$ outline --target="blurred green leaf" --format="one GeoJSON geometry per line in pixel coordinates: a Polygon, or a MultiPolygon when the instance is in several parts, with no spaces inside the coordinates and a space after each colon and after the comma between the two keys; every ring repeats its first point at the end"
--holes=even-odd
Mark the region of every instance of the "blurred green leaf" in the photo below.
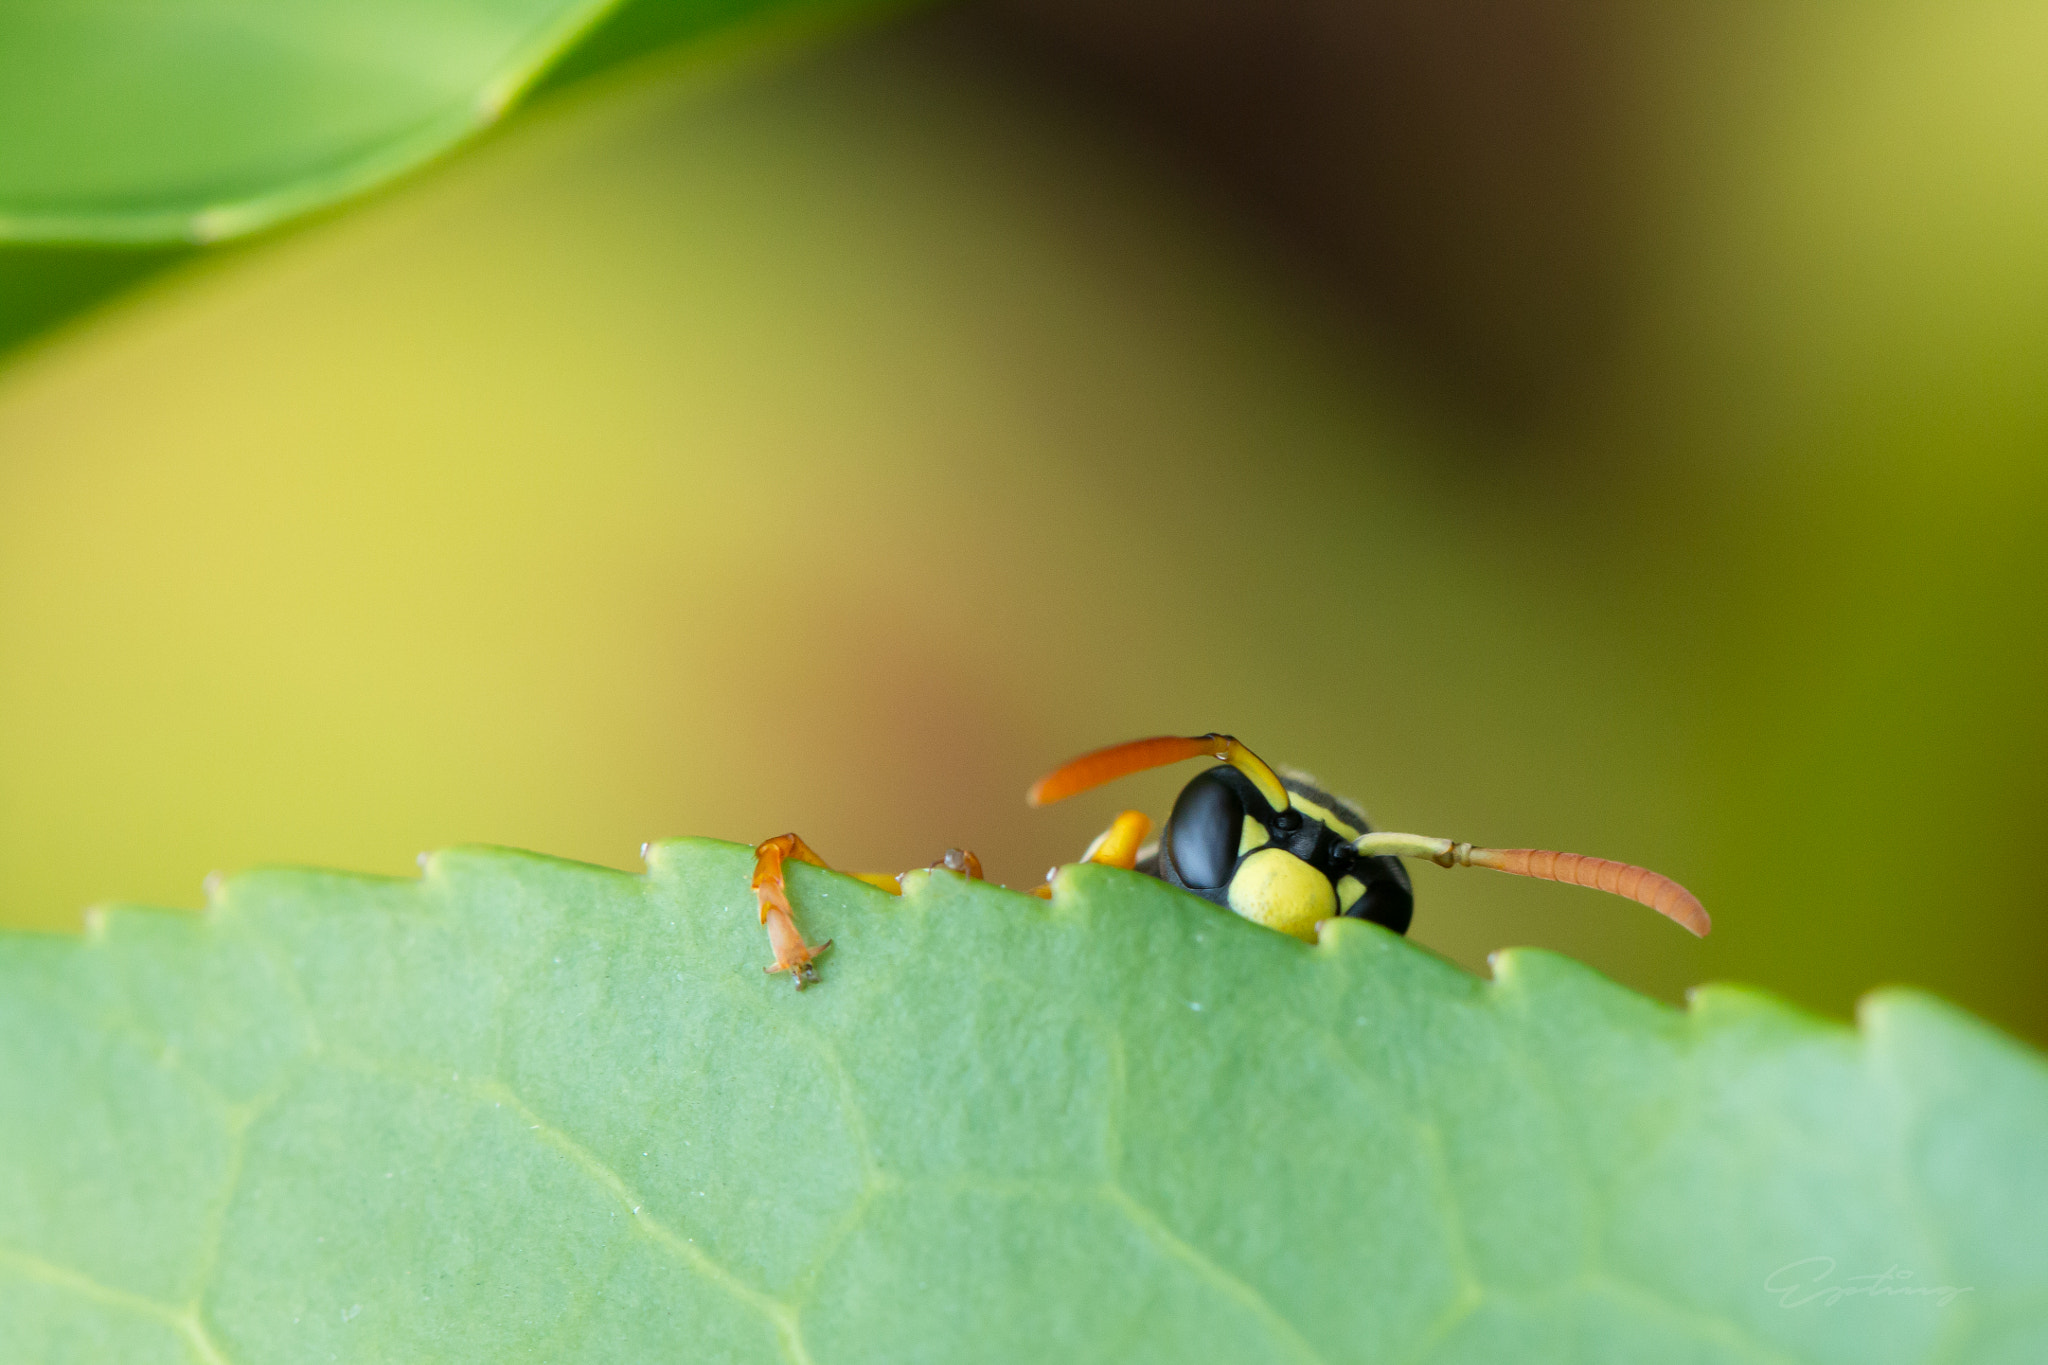
{"type": "Polygon", "coordinates": [[[658,48],[731,39],[738,50],[903,5],[905,0],[450,0],[423,5],[365,2],[222,8],[182,1],[156,7],[0,5],[0,355],[194,254],[193,246],[252,232],[365,192],[430,160],[488,126],[529,92],[558,89],[658,48]]]}
{"type": "Polygon", "coordinates": [[[441,854],[420,883],[295,872],[249,874],[219,889],[207,917],[117,911],[86,942],[15,934],[0,950],[0,1355],[35,1360],[1013,1360],[2036,1361],[2048,1346],[2048,1073],[2038,1059],[1937,1002],[1901,993],[1868,1002],[1861,1038],[1740,990],[1706,991],[1688,1016],[1633,996],[1561,957],[1520,951],[1488,985],[1373,927],[1344,922],[1316,948],[1261,930],[1151,880],[1090,866],[1067,871],[1052,905],[935,873],[897,900],[839,875],[796,867],[792,886],[808,931],[836,939],[821,985],[801,994],[767,976],[742,847],[692,840],[658,847],[645,878],[495,850],[441,854]],[[1890,1294],[1802,1301],[1889,1272],[1890,1294]]]}
{"type": "Polygon", "coordinates": [[[153,5],[19,4],[0,5],[0,241],[139,243],[210,241],[246,233],[366,190],[424,162],[494,122],[549,68],[586,37],[596,33],[601,54],[583,70],[663,42],[703,38],[748,17],[847,11],[843,0],[645,0],[614,17],[615,0],[332,0],[323,3],[226,5],[170,0],[153,5]]]}
{"type": "Polygon", "coordinates": [[[0,246],[0,354],[77,313],[194,254],[195,248],[174,245],[112,249],[89,246],[0,246]]]}

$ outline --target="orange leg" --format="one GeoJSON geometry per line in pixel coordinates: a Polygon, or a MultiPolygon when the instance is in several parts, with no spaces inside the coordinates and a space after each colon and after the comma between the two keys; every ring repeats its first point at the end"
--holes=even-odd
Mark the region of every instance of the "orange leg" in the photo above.
{"type": "MultiPolygon", "coordinates": [[[[817,946],[808,945],[796,926],[783,872],[784,861],[792,858],[821,867],[830,867],[795,833],[787,833],[762,842],[755,847],[756,863],[750,886],[758,898],[761,922],[766,928],[776,962],[763,970],[769,973],[789,972],[797,990],[818,979],[813,961],[833,944],[829,940],[817,946]]],[[[853,874],[859,879],[891,894],[901,894],[898,878],[884,874],[853,874]]],[[[973,875],[979,876],[979,864],[967,853],[973,875]]]]}
{"type": "MultiPolygon", "coordinates": [[[[1128,810],[1118,815],[1107,830],[1093,841],[1082,860],[1130,870],[1134,868],[1138,860],[1138,851],[1151,829],[1151,821],[1143,812],[1128,810]]],[[[1030,894],[1049,899],[1051,895],[1051,880],[1056,868],[1048,872],[1046,884],[1033,890],[1030,894]]]]}
{"type": "Polygon", "coordinates": [[[814,947],[806,943],[796,927],[782,869],[786,858],[795,858],[821,867],[828,866],[795,833],[787,833],[764,841],[755,847],[756,865],[750,885],[759,902],[761,923],[766,927],[776,962],[763,970],[772,973],[788,971],[797,990],[818,978],[812,960],[831,946],[830,940],[814,947]]]}

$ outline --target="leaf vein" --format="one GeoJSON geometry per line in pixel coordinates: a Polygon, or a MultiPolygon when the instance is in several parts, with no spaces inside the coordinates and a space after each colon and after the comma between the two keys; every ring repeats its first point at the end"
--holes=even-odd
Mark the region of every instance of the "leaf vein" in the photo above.
{"type": "Polygon", "coordinates": [[[0,1267],[11,1271],[26,1280],[55,1288],[108,1307],[160,1322],[178,1332],[195,1357],[206,1365],[231,1365],[226,1355],[212,1339],[199,1316],[196,1303],[178,1307],[105,1284],[89,1274],[12,1247],[0,1246],[0,1267]]]}
{"type": "Polygon", "coordinates": [[[1100,1188],[1100,1195],[1119,1211],[1163,1254],[1184,1264],[1213,1286],[1252,1311],[1271,1333],[1301,1359],[1319,1365],[1329,1365],[1323,1356],[1260,1291],[1175,1234],[1160,1218],[1115,1182],[1105,1182],[1100,1188]]]}
{"type": "Polygon", "coordinates": [[[461,1089],[479,1099],[502,1104],[527,1124],[527,1132],[565,1156],[614,1197],[644,1234],[689,1268],[768,1319],[794,1365],[811,1365],[811,1359],[802,1337],[798,1312],[793,1306],[749,1284],[690,1240],[647,1211],[646,1202],[620,1174],[581,1142],[537,1113],[513,1089],[498,1081],[467,1083],[461,1089]]]}

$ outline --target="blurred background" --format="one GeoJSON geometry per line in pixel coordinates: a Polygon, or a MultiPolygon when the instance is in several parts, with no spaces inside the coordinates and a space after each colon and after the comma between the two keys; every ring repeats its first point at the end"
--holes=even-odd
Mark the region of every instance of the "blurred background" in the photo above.
{"type": "Polygon", "coordinates": [[[1502,945],[1554,947],[1660,998],[1732,977],[1840,1017],[1872,985],[1918,983],[2042,1043],[2048,741],[2048,9],[1971,1],[1632,7],[1582,0],[1508,3],[987,0],[717,66],[655,56],[552,90],[476,148],[350,211],[224,250],[11,258],[0,291],[23,317],[86,276],[140,288],[0,358],[0,923],[67,930],[98,900],[196,906],[208,870],[297,862],[408,874],[420,849],[484,840],[633,868],[642,839],[700,833],[749,842],[793,827],[842,867],[899,870],[968,844],[998,880],[1030,884],[1129,803],[1163,816],[1190,765],[1032,813],[1025,785],[1081,749],[1150,733],[1221,729],[1359,799],[1382,826],[1637,860],[1687,881],[1716,915],[1705,943],[1620,900],[1421,866],[1415,939],[1476,970],[1502,945]]]}

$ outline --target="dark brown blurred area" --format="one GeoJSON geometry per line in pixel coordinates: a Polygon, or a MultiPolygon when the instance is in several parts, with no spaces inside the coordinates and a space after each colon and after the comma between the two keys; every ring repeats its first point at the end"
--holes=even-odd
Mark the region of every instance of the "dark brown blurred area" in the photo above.
{"type": "Polygon", "coordinates": [[[1124,0],[981,0],[962,15],[962,25],[985,42],[1139,121],[1209,172],[1347,314],[1383,336],[1419,382],[1441,388],[1456,409],[1512,427],[1541,419],[1580,392],[1615,344],[1627,273],[1625,97],[1612,50],[1615,20],[1590,0],[1517,0],[1503,4],[1409,0],[1124,0]]]}

